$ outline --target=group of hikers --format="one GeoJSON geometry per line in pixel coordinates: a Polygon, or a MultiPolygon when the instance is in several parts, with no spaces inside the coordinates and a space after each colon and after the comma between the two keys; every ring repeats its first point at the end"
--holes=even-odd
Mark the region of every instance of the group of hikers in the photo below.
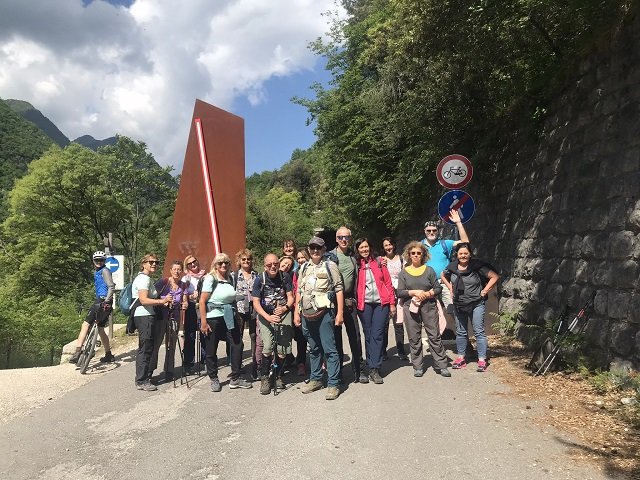
{"type": "MultiPolygon", "coordinates": [[[[220,340],[225,341],[230,368],[229,389],[252,389],[252,381],[260,380],[260,394],[286,388],[284,375],[287,370],[308,378],[301,392],[307,394],[327,386],[326,400],[336,399],[341,393],[344,357],[343,326],[348,336],[353,382],[383,384],[382,364],[387,358],[388,329],[393,325],[397,355],[401,361],[411,361],[414,377],[422,377],[425,370],[423,355],[422,328],[426,333],[434,371],[444,377],[450,377],[449,362],[440,337],[446,325],[445,311],[455,317],[457,358],[450,364],[453,369],[466,368],[469,322],[476,340],[478,372],[487,370],[487,339],[484,327],[485,300],[500,277],[489,264],[473,257],[467,233],[456,210],[451,210],[450,217],[457,227],[460,240],[440,239],[438,222],[427,221],[424,226],[425,239],[408,242],[400,255],[392,238],[383,238],[381,256],[374,254],[375,246],[366,238],[352,239],[351,231],[343,226],[336,231],[336,248],[328,252],[324,239],[314,235],[299,251],[293,239],[284,240],[281,254],[269,253],[263,257],[263,271],[258,274],[252,252],[245,248],[236,253],[234,261],[225,253],[216,254],[207,273],[193,254],[171,264],[169,276],[156,281],[152,279],[160,264],[156,255],[148,254],[141,259],[139,272],[132,284],[132,316],[139,334],[135,382],[137,389],[150,391],[158,389],[151,377],[157,366],[159,349],[164,340],[167,350],[164,367],[164,381],[173,380],[176,343],[181,345],[184,375],[194,374],[200,348],[213,393],[221,391],[217,351],[220,340]],[[248,328],[251,341],[251,378],[243,372],[243,332],[248,328]],[[405,331],[408,339],[409,352],[405,348],[405,331]]],[[[104,265],[104,252],[96,252],[94,256],[96,301],[83,324],[72,361],[77,361],[84,338],[93,321],[97,321],[106,353],[100,362],[112,362],[114,358],[103,330],[113,291],[113,280],[104,265]]]]}

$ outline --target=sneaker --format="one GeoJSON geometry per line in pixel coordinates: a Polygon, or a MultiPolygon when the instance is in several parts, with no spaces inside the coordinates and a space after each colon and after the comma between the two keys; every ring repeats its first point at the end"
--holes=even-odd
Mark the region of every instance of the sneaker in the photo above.
{"type": "Polygon", "coordinates": [[[453,362],[452,367],[454,369],[460,369],[465,368],[467,364],[466,363],[465,358],[461,356],[460,356],[453,362]]]}
{"type": "Polygon", "coordinates": [[[366,373],[362,372],[356,377],[357,381],[357,382],[365,384],[369,383],[369,377],[366,373]]]}
{"type": "Polygon", "coordinates": [[[310,380],[301,390],[303,394],[307,394],[319,390],[323,388],[323,385],[321,381],[317,380],[310,380]]]}
{"type": "Polygon", "coordinates": [[[244,389],[248,389],[252,388],[252,384],[246,380],[242,378],[236,378],[238,379],[233,379],[230,381],[229,386],[231,389],[235,389],[239,388],[244,389]]]}
{"type": "Polygon", "coordinates": [[[413,372],[414,377],[422,377],[424,373],[422,369],[415,369],[414,367],[414,374],[413,372]]]}
{"type": "Polygon", "coordinates": [[[478,360],[477,367],[477,372],[485,372],[487,368],[487,362],[484,360],[478,360]]]}
{"type": "Polygon", "coordinates": [[[69,360],[69,363],[73,364],[77,364],[78,361],[81,354],[81,350],[80,349],[76,349],[76,350],[72,356],[69,360]]]}
{"type": "Polygon", "coordinates": [[[398,355],[398,356],[401,361],[405,361],[405,362],[409,360],[409,356],[403,353],[402,353],[398,355]]]}
{"type": "Polygon", "coordinates": [[[269,379],[269,377],[265,375],[261,377],[260,382],[261,380],[260,390],[260,394],[264,395],[268,395],[271,391],[271,387],[269,379]]]}
{"type": "Polygon", "coordinates": [[[145,381],[140,383],[136,382],[136,387],[138,390],[149,391],[156,391],[157,387],[154,385],[148,380],[145,381]]]}
{"type": "Polygon", "coordinates": [[[440,369],[438,373],[442,376],[445,377],[451,377],[451,373],[449,371],[447,367],[440,369]]]}
{"type": "Polygon", "coordinates": [[[219,380],[216,376],[216,378],[211,379],[211,391],[217,393],[217,392],[221,392],[222,388],[219,380]]]}
{"type": "Polygon", "coordinates": [[[374,384],[383,384],[384,382],[379,372],[379,369],[375,368],[372,368],[369,373],[369,377],[374,384]]]}
{"type": "Polygon", "coordinates": [[[340,390],[338,387],[334,386],[330,386],[327,388],[327,392],[325,398],[327,400],[334,400],[338,398],[340,394],[340,390]]]}
{"type": "Polygon", "coordinates": [[[276,389],[279,390],[285,390],[286,388],[285,384],[282,378],[281,377],[277,377],[275,383],[276,389]]]}
{"type": "Polygon", "coordinates": [[[306,374],[306,369],[305,364],[299,364],[297,368],[297,375],[300,376],[305,376],[306,374]]]}
{"type": "Polygon", "coordinates": [[[193,365],[186,365],[183,367],[184,373],[186,376],[193,375],[196,373],[195,366],[193,365]]]}
{"type": "Polygon", "coordinates": [[[102,363],[111,363],[115,361],[115,357],[111,352],[107,352],[105,356],[100,358],[99,361],[102,363]]]}

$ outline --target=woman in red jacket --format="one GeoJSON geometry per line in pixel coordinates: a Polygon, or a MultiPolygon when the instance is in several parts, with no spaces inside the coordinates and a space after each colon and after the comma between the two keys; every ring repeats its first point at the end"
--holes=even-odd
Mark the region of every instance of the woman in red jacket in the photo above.
{"type": "Polygon", "coordinates": [[[396,297],[388,270],[376,260],[371,250],[370,242],[365,238],[356,240],[354,245],[356,250],[356,258],[358,269],[358,275],[356,283],[356,293],[357,311],[364,331],[367,363],[369,368],[369,377],[373,383],[382,384],[383,379],[380,373],[384,343],[383,339],[386,334],[385,328],[390,312],[393,316],[396,312],[396,297]]]}

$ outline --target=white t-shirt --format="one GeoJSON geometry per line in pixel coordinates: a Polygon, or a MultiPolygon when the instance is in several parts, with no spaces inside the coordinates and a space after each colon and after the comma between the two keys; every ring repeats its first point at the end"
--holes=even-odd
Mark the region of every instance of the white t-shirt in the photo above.
{"type": "MultiPolygon", "coordinates": [[[[151,278],[147,275],[143,273],[139,273],[134,280],[132,284],[132,296],[134,299],[139,298],[139,290],[145,290],[149,291],[147,297],[153,299],[158,299],[158,293],[151,278]]],[[[155,315],[154,309],[152,305],[139,305],[134,312],[134,317],[139,316],[151,316],[155,315]]]]}

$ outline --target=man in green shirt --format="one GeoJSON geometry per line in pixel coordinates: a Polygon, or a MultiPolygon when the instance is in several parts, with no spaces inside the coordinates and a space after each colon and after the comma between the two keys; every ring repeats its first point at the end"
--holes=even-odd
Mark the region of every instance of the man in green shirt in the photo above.
{"type": "MultiPolygon", "coordinates": [[[[356,316],[356,305],[354,297],[355,293],[355,284],[357,276],[357,265],[352,253],[350,246],[352,238],[351,232],[345,225],[337,229],[336,236],[337,247],[330,252],[336,256],[338,265],[344,284],[344,325],[346,330],[351,351],[351,362],[354,373],[354,382],[368,383],[368,376],[362,370],[363,361],[362,357],[361,336],[360,330],[356,316]]],[[[336,343],[341,363],[342,363],[344,355],[342,336],[342,326],[335,326],[335,333],[336,343]]]]}

